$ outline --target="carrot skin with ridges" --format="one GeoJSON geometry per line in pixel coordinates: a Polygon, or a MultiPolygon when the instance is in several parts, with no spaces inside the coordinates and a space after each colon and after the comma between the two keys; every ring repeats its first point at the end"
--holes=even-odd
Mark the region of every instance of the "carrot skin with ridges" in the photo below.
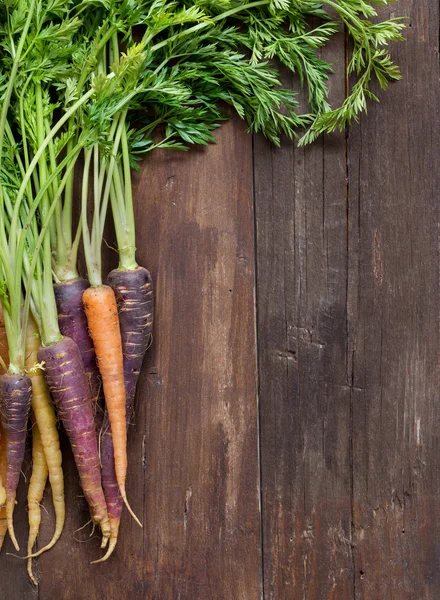
{"type": "Polygon", "coordinates": [[[0,377],[0,394],[2,426],[7,438],[6,450],[7,454],[6,498],[6,511],[9,534],[16,550],[20,550],[15,536],[13,524],[13,516],[16,494],[25,452],[26,434],[31,402],[32,387],[30,378],[25,375],[6,373],[0,377]]]}
{"type": "Polygon", "coordinates": [[[85,290],[83,298],[90,334],[94,343],[99,368],[103,383],[103,388],[106,405],[112,429],[116,477],[121,495],[133,517],[137,519],[130,509],[126,495],[125,485],[127,470],[127,438],[126,415],[126,399],[124,379],[122,345],[117,306],[113,290],[108,286],[102,285],[85,290]]]}
{"type": "Polygon", "coordinates": [[[100,443],[100,450],[102,473],[102,483],[107,505],[108,514],[110,519],[117,520],[121,517],[123,502],[122,498],[120,494],[116,476],[115,467],[114,452],[111,431],[111,426],[109,420],[108,414],[106,411],[104,418],[100,443]]]}
{"type": "Polygon", "coordinates": [[[61,340],[47,346],[41,346],[38,352],[38,361],[44,363],[46,381],[71,444],[83,491],[91,511],[93,521],[100,525],[104,537],[108,537],[109,531],[109,525],[106,505],[101,483],[100,464],[94,422],[90,389],[83,365],[80,352],[74,341],[64,336],[61,340]]]}
{"type": "Polygon", "coordinates": [[[79,349],[90,386],[92,398],[94,402],[98,401],[102,385],[96,358],[95,350],[92,339],[89,334],[87,320],[85,313],[82,299],[83,293],[90,285],[86,279],[82,278],[76,279],[54,284],[54,290],[57,307],[59,327],[62,335],[71,338],[77,345],[79,349]]]}
{"type": "Polygon", "coordinates": [[[137,384],[145,354],[150,344],[152,332],[154,313],[154,302],[152,278],[148,270],[142,267],[137,267],[137,269],[131,270],[116,269],[110,272],[107,279],[108,283],[115,293],[118,309],[123,355],[124,376],[126,395],[127,414],[131,419],[137,384]]]}
{"type": "Polygon", "coordinates": [[[52,497],[56,518],[55,531],[51,541],[34,555],[39,555],[51,548],[59,539],[63,530],[65,519],[64,478],[62,467],[62,457],[57,426],[57,420],[43,372],[40,368],[35,368],[38,361],[38,351],[40,347],[40,338],[38,334],[38,327],[30,314],[26,334],[26,365],[32,384],[32,399],[31,404],[47,465],[52,492],[52,497]]]}

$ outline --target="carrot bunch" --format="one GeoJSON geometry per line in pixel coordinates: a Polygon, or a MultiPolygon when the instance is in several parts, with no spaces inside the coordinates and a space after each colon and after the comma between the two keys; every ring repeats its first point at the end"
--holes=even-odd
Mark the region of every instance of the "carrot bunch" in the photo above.
{"type": "Polygon", "coordinates": [[[332,0],[319,4],[315,0],[197,1],[154,0],[98,2],[91,0],[10,0],[0,5],[0,104],[0,297],[2,314],[0,329],[0,549],[7,532],[17,552],[20,548],[14,532],[14,509],[28,432],[32,433],[32,473],[28,489],[29,536],[27,543],[28,574],[36,584],[31,559],[52,548],[64,531],[65,499],[58,422],[70,440],[79,478],[93,523],[101,530],[103,555],[94,562],[106,561],[116,548],[124,505],[140,525],[127,497],[127,426],[134,416],[135,396],[143,361],[151,342],[154,315],[153,284],[150,272],[137,262],[135,212],[132,189],[132,172],[153,149],[183,150],[215,141],[214,131],[227,116],[223,108],[229,104],[248,124],[250,132],[262,132],[273,144],[303,128],[301,143],[311,142],[318,134],[343,128],[365,108],[367,98],[376,99],[369,86],[374,76],[383,88],[400,76],[385,46],[401,37],[402,24],[397,18],[373,24],[376,4],[387,5],[387,1],[332,0]],[[355,42],[346,74],[358,76],[343,105],[331,108],[328,98],[328,78],[332,67],[319,56],[319,51],[343,24],[355,42]],[[34,552],[42,516],[40,507],[49,480],[56,519],[52,538],[34,552]],[[119,259],[119,267],[108,274],[102,272],[101,253],[106,219],[113,219],[119,259]],[[300,84],[308,90],[309,112],[300,114],[295,92],[280,85],[278,63],[299,74],[300,84]],[[79,269],[78,253],[83,244],[86,270],[79,269]]]}

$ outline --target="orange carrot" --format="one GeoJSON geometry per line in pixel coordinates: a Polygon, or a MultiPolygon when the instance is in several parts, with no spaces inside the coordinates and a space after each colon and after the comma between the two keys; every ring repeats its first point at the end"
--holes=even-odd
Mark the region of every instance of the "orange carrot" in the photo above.
{"type": "Polygon", "coordinates": [[[126,415],[126,398],[124,378],[122,344],[116,299],[113,291],[108,285],[87,288],[82,295],[90,333],[94,344],[99,368],[101,374],[105,399],[112,431],[114,450],[116,477],[121,495],[129,511],[137,522],[141,525],[128,504],[125,487],[127,468],[127,438],[126,415]]]}

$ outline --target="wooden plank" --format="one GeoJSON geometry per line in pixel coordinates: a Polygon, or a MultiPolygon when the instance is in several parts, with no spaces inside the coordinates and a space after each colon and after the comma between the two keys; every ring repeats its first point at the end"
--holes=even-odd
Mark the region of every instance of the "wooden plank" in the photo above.
{"type": "Polygon", "coordinates": [[[146,236],[140,239],[140,256],[156,276],[157,317],[154,343],[148,364],[152,388],[147,404],[145,427],[145,447],[146,479],[144,523],[146,597],[158,599],[190,598],[196,600],[233,598],[256,600],[261,595],[261,577],[255,335],[251,138],[245,134],[243,124],[227,123],[218,133],[218,145],[186,154],[158,153],[151,157],[137,180],[137,218],[146,236]]]}
{"type": "MultiPolygon", "coordinates": [[[[346,243],[346,176],[345,139],[343,135],[334,135],[304,150],[286,143],[277,151],[259,138],[255,140],[255,195],[257,234],[257,279],[261,436],[264,585],[266,599],[344,599],[352,597],[351,498],[350,471],[350,383],[347,379],[347,331],[346,308],[347,268],[346,243]]],[[[331,96],[334,102],[342,101],[345,94],[343,70],[345,51],[344,37],[340,35],[332,42],[329,59],[336,64],[336,73],[331,82],[331,96]]]]}
{"type": "Polygon", "coordinates": [[[396,14],[408,15],[407,42],[392,51],[402,68],[403,81],[391,87],[379,106],[371,106],[368,115],[349,135],[349,237],[350,281],[349,285],[350,361],[355,391],[353,398],[354,504],[353,510],[356,575],[355,585],[356,599],[382,598],[387,600],[436,599],[440,597],[439,544],[440,476],[439,453],[440,408],[438,403],[439,355],[438,321],[439,311],[438,243],[439,141],[438,3],[432,0],[402,0],[392,7],[396,14]]]}

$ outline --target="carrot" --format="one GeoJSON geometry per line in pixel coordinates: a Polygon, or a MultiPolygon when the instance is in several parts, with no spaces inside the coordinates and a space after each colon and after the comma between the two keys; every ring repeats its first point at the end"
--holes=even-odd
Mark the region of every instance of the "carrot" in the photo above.
{"type": "Polygon", "coordinates": [[[7,372],[0,377],[1,416],[3,429],[6,433],[7,472],[6,479],[6,515],[9,534],[16,550],[20,550],[15,536],[13,522],[13,515],[18,484],[25,451],[26,433],[31,401],[32,387],[30,378],[25,375],[7,372]]]}
{"type": "Polygon", "coordinates": [[[150,273],[144,268],[139,266],[133,270],[115,269],[108,275],[108,284],[112,287],[117,301],[122,343],[123,355],[124,376],[126,395],[127,413],[132,412],[137,383],[145,354],[149,346],[151,339],[154,312],[153,285],[150,273]]]}
{"type": "Polygon", "coordinates": [[[60,537],[64,526],[65,518],[64,480],[62,468],[62,457],[57,426],[57,420],[48,389],[42,370],[36,367],[38,360],[38,352],[41,342],[35,320],[29,315],[26,337],[26,365],[32,384],[32,399],[31,404],[40,437],[43,450],[48,469],[48,473],[52,491],[52,497],[56,519],[55,532],[49,544],[39,550],[34,556],[39,555],[53,547],[60,537]]]}
{"type": "MultiPolygon", "coordinates": [[[[128,426],[134,412],[134,402],[137,384],[143,360],[151,340],[154,308],[152,281],[150,273],[141,266],[131,270],[121,269],[115,269],[108,275],[108,282],[114,291],[116,297],[118,308],[123,355],[124,378],[126,395],[126,417],[128,426]]],[[[119,492],[114,465],[114,455],[111,426],[106,412],[103,425],[100,445],[102,469],[102,482],[110,521],[111,531],[109,547],[107,552],[101,561],[107,560],[116,546],[122,511],[122,498],[119,492]]]]}
{"type": "Polygon", "coordinates": [[[67,337],[63,337],[59,340],[39,348],[38,353],[38,361],[44,363],[46,381],[71,444],[83,491],[90,508],[93,522],[101,526],[104,541],[110,536],[110,529],[106,505],[101,483],[100,465],[96,435],[94,425],[92,404],[90,390],[79,350],[74,341],[67,337]]]}
{"type": "Polygon", "coordinates": [[[6,481],[6,464],[7,466],[6,457],[6,444],[5,446],[6,438],[2,427],[0,423],[0,507],[3,508],[6,502],[6,491],[4,485],[6,481]]]}
{"type": "Polygon", "coordinates": [[[126,415],[126,396],[124,382],[123,360],[121,334],[119,324],[117,305],[113,290],[108,286],[102,285],[95,287],[91,287],[84,291],[83,300],[90,333],[95,347],[98,364],[103,383],[104,395],[111,425],[114,453],[116,478],[121,495],[129,511],[137,522],[141,525],[128,503],[125,486],[127,470],[127,438],[126,415]]]}
{"type": "Polygon", "coordinates": [[[95,403],[95,417],[98,429],[102,421],[102,412],[97,404],[99,400],[102,384],[96,360],[96,355],[94,346],[88,330],[87,321],[82,300],[83,292],[91,286],[86,279],[80,278],[61,282],[54,285],[54,289],[58,313],[58,319],[60,330],[63,335],[71,338],[78,346],[89,382],[93,402],[95,403]]]}
{"type": "MultiPolygon", "coordinates": [[[[6,501],[6,491],[4,487],[6,483],[7,467],[6,442],[6,435],[1,425],[1,419],[0,421],[0,508],[0,550],[1,550],[7,530],[6,507],[4,505],[6,501]]],[[[0,370],[3,374],[9,365],[9,353],[5,326],[2,309],[0,303],[0,357],[4,363],[0,366],[0,370]]]]}
{"type": "Polygon", "coordinates": [[[7,527],[6,508],[4,505],[6,501],[6,489],[2,486],[6,483],[7,468],[6,445],[6,437],[0,422],[0,477],[1,481],[0,488],[0,509],[0,550],[1,550],[7,531],[7,527]]]}
{"type": "MultiPolygon", "coordinates": [[[[32,548],[37,538],[41,520],[41,512],[40,505],[44,492],[49,471],[38,426],[35,421],[35,417],[33,417],[32,440],[32,473],[28,490],[28,507],[29,533],[27,549],[28,555],[32,553],[32,548]]],[[[27,570],[30,578],[35,585],[38,585],[32,571],[32,557],[28,556],[27,570]]]]}
{"type": "Polygon", "coordinates": [[[110,533],[109,546],[105,555],[100,559],[93,562],[97,563],[106,561],[114,551],[117,543],[123,505],[123,501],[116,478],[114,452],[111,429],[108,412],[106,410],[101,432],[100,451],[102,470],[102,483],[108,511],[110,526],[110,533]]]}

